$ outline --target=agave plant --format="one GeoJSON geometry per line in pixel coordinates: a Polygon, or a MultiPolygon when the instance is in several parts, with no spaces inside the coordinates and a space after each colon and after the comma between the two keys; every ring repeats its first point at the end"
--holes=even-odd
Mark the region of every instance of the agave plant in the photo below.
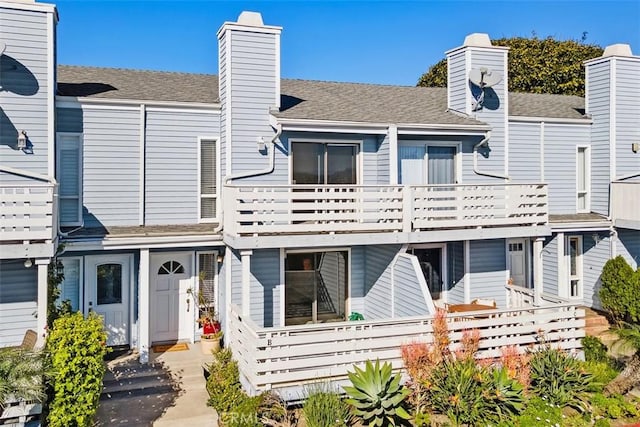
{"type": "Polygon", "coordinates": [[[364,370],[354,366],[355,372],[347,373],[353,386],[343,386],[345,392],[351,397],[345,400],[353,407],[353,413],[370,426],[392,426],[401,425],[411,417],[404,407],[404,400],[411,391],[400,384],[401,377],[399,373],[392,377],[392,368],[390,363],[386,363],[381,367],[378,359],[374,365],[371,361],[367,361],[364,370]]]}

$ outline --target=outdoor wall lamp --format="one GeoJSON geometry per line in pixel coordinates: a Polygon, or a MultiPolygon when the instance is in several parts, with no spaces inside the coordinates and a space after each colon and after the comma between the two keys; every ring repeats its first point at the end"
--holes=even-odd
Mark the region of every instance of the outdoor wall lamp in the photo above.
{"type": "Polygon", "coordinates": [[[17,145],[18,149],[23,150],[27,148],[27,143],[28,139],[26,131],[23,130],[19,132],[17,140],[17,145]]]}
{"type": "Polygon", "coordinates": [[[29,268],[32,267],[33,264],[30,258],[27,258],[24,262],[24,266],[25,268],[29,268]]]}
{"type": "Polygon", "coordinates": [[[264,137],[260,136],[261,137],[257,137],[257,143],[258,151],[264,151],[266,147],[266,145],[264,137]]]}
{"type": "Polygon", "coordinates": [[[224,255],[220,254],[217,257],[217,263],[222,263],[224,259],[224,255]]]}

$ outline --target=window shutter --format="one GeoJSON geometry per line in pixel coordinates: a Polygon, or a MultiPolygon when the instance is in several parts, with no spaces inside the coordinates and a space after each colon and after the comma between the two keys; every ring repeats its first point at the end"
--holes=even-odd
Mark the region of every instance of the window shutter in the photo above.
{"type": "Polygon", "coordinates": [[[212,219],[216,217],[216,198],[217,188],[216,165],[216,140],[202,140],[200,144],[200,192],[201,204],[200,219],[212,219]]]}

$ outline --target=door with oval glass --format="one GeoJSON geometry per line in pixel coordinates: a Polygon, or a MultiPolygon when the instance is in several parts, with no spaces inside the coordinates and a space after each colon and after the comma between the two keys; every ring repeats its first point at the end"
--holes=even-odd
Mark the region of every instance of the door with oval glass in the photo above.
{"type": "Polygon", "coordinates": [[[130,344],[129,337],[129,297],[131,278],[131,268],[132,256],[128,254],[86,256],[85,281],[87,288],[85,294],[85,312],[94,311],[102,317],[107,335],[107,345],[114,346],[126,345],[130,344]]]}

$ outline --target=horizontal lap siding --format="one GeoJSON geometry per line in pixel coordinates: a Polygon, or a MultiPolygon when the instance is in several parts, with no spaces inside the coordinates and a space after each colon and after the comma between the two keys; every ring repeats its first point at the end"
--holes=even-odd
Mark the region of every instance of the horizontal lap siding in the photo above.
{"type": "Polygon", "coordinates": [[[398,318],[425,315],[429,314],[429,310],[425,301],[425,297],[418,281],[417,273],[410,258],[406,257],[399,257],[393,269],[394,279],[393,297],[394,311],[394,317],[398,318]]]}
{"type": "Polygon", "coordinates": [[[447,244],[448,280],[448,285],[446,286],[448,303],[464,303],[465,294],[464,293],[464,242],[452,242],[447,244]]]}
{"type": "Polygon", "coordinates": [[[227,82],[227,45],[226,38],[224,37],[219,40],[219,94],[221,109],[221,113],[219,122],[220,128],[220,157],[221,176],[224,177],[227,173],[226,169],[227,149],[227,142],[226,133],[227,123],[226,125],[228,107],[227,82]]]}
{"type": "Polygon", "coordinates": [[[79,133],[83,133],[83,112],[81,108],[56,108],[56,132],[79,133]]]}
{"type": "Polygon", "coordinates": [[[108,110],[84,108],[83,170],[83,194],[85,226],[116,225],[137,225],[139,208],[139,161],[140,115],[138,110],[108,110]]]}
{"type": "Polygon", "coordinates": [[[538,123],[510,123],[509,128],[509,174],[514,182],[542,182],[540,155],[540,129],[541,125],[538,123]]]}
{"type": "Polygon", "coordinates": [[[37,310],[37,269],[34,265],[28,269],[24,267],[22,260],[1,260],[0,265],[0,347],[20,344],[27,329],[37,330],[37,320],[35,314],[37,310]]]}
{"type": "Polygon", "coordinates": [[[207,113],[166,112],[149,111],[147,115],[146,128],[145,201],[145,223],[150,225],[157,224],[178,224],[197,223],[199,219],[198,204],[199,193],[198,182],[198,137],[210,138],[219,136],[219,115],[207,113]]]}
{"type": "Polygon", "coordinates": [[[640,230],[618,229],[618,240],[616,246],[616,253],[623,256],[634,269],[640,268],[640,230]]]}
{"type": "Polygon", "coordinates": [[[478,298],[495,300],[499,307],[506,307],[506,266],[505,241],[501,239],[492,239],[494,240],[474,241],[470,241],[470,254],[471,300],[478,298]]]}
{"type": "Polygon", "coordinates": [[[231,295],[230,302],[236,305],[241,306],[242,302],[242,269],[240,257],[238,250],[231,250],[231,258],[229,262],[229,274],[231,274],[231,279],[232,283],[231,288],[231,295]]]}
{"type": "Polygon", "coordinates": [[[388,136],[378,138],[377,153],[376,160],[377,158],[377,183],[382,185],[391,183],[391,179],[390,152],[390,142],[388,136]]]}
{"type": "Polygon", "coordinates": [[[373,245],[366,247],[365,253],[365,308],[364,317],[368,320],[391,318],[391,265],[395,256],[400,249],[400,245],[373,245]]]}
{"type": "MultiPolygon", "coordinates": [[[[47,41],[49,35],[47,31],[47,13],[0,8],[0,40],[6,44],[6,49],[0,59],[1,76],[0,105],[0,158],[3,165],[43,174],[48,174],[48,92],[54,89],[48,87],[47,78],[49,70],[47,62],[48,58],[47,41]],[[34,153],[26,154],[17,149],[17,135],[22,130],[26,131],[34,153]]],[[[17,179],[14,175],[0,174],[0,182],[13,182],[17,179]]]]}
{"type": "Polygon", "coordinates": [[[273,327],[280,326],[280,253],[279,249],[271,249],[267,250],[256,250],[251,257],[251,306],[250,310],[251,314],[251,318],[259,327],[273,327]]]}
{"type": "MultiPolygon", "coordinates": [[[[257,150],[257,140],[260,136],[267,142],[273,138],[274,132],[269,123],[269,112],[276,104],[276,78],[276,63],[277,59],[276,48],[277,36],[273,34],[255,33],[234,30],[225,44],[225,55],[230,55],[231,71],[227,70],[225,85],[226,97],[231,90],[231,111],[225,113],[226,126],[231,126],[232,173],[236,174],[266,168],[268,164],[268,156],[257,150]]],[[[243,179],[242,182],[269,183],[287,183],[287,168],[276,168],[273,173],[265,175],[243,179]]],[[[275,155],[282,156],[282,152],[275,155]]]]}
{"type": "Polygon", "coordinates": [[[557,235],[553,235],[551,238],[547,237],[544,242],[542,254],[543,278],[543,292],[546,293],[557,296],[559,294],[558,283],[558,257],[557,250],[558,252],[557,235]]]}
{"type": "Polygon", "coordinates": [[[592,233],[583,234],[583,284],[584,304],[591,307],[602,308],[599,297],[599,292],[601,288],[601,273],[604,265],[610,257],[610,240],[607,233],[598,233],[600,241],[596,244],[592,237],[592,233]]]}
{"type": "MultiPolygon", "coordinates": [[[[350,288],[349,292],[350,306],[348,309],[352,312],[357,312],[362,314],[365,310],[365,246],[354,246],[351,251],[350,270],[351,274],[350,281],[350,288]]],[[[347,313],[348,316],[351,313],[347,313]]]]}
{"type": "Polygon", "coordinates": [[[549,183],[549,213],[554,214],[576,213],[576,167],[577,145],[589,145],[589,127],[584,125],[557,125],[545,124],[544,136],[545,181],[549,183]]]}
{"type": "Polygon", "coordinates": [[[640,142],[640,62],[621,59],[616,59],[616,172],[616,176],[622,176],[640,172],[640,153],[632,153],[630,144],[640,142]]]}
{"type": "Polygon", "coordinates": [[[609,203],[610,159],[610,147],[609,143],[610,131],[610,64],[607,62],[588,66],[588,97],[586,101],[588,106],[588,112],[592,115],[594,122],[591,128],[591,153],[592,165],[591,170],[592,188],[591,207],[593,212],[608,215],[609,203]]]}
{"type": "Polygon", "coordinates": [[[450,102],[449,107],[457,111],[464,112],[466,111],[466,91],[468,90],[467,75],[465,65],[465,52],[459,52],[449,57],[448,60],[449,76],[448,87],[450,102]]]}

